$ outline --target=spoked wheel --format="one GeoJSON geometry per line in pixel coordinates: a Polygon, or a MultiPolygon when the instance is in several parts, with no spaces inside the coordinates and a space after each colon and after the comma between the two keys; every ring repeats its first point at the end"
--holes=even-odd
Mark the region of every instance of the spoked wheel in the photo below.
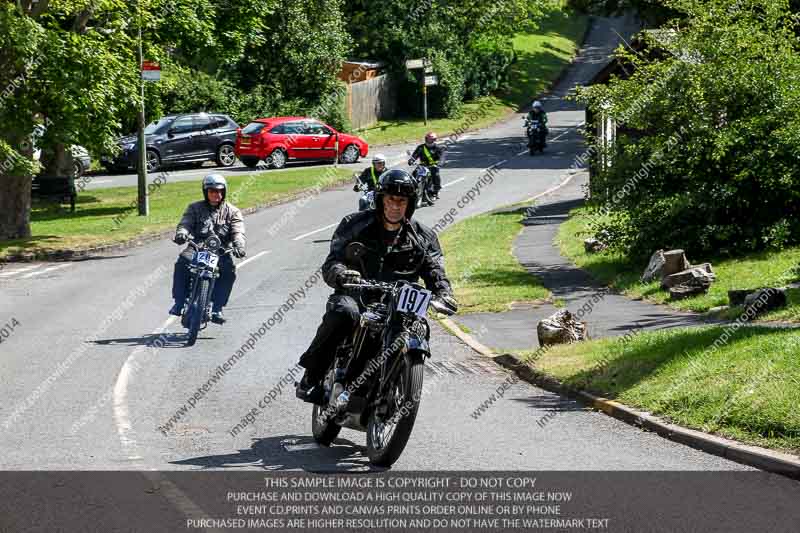
{"type": "Polygon", "coordinates": [[[189,331],[186,346],[194,346],[203,321],[203,316],[208,303],[209,293],[209,280],[200,280],[200,283],[196,295],[191,304],[188,311],[189,315],[188,323],[189,331]]]}
{"type": "MultiPolygon", "coordinates": [[[[339,434],[341,427],[334,422],[332,408],[328,409],[332,402],[335,402],[336,398],[331,398],[328,404],[322,405],[314,404],[312,411],[312,433],[316,442],[325,446],[329,446],[339,434]]],[[[332,365],[325,378],[323,387],[329,394],[333,386],[334,370],[334,366],[332,365]]]]}
{"type": "Polygon", "coordinates": [[[375,465],[389,467],[398,459],[405,447],[412,432],[419,405],[422,389],[424,363],[420,360],[413,360],[407,353],[403,358],[395,375],[394,382],[389,385],[386,401],[388,405],[383,413],[377,409],[371,413],[367,427],[367,451],[370,462],[375,465]]]}

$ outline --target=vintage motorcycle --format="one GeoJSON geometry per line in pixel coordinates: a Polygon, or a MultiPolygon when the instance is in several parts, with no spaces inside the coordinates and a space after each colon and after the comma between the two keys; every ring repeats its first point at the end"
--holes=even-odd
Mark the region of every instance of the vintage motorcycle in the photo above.
{"type": "Polygon", "coordinates": [[[218,236],[212,234],[202,242],[196,243],[191,237],[187,243],[194,248],[192,259],[188,267],[191,275],[188,295],[181,314],[181,325],[188,329],[187,346],[191,346],[195,344],[199,331],[205,328],[210,319],[211,299],[215,283],[219,276],[219,262],[220,258],[232,252],[232,248],[224,249],[218,236]]]}
{"type": "MultiPolygon", "coordinates": [[[[416,165],[412,172],[412,177],[417,181],[417,208],[425,207],[434,205],[433,194],[433,187],[431,171],[429,167],[419,162],[416,165]]],[[[407,150],[407,154],[410,156],[411,152],[407,150]]]]}
{"type": "MultiPolygon", "coordinates": [[[[344,288],[360,301],[365,310],[353,334],[340,345],[324,380],[324,403],[314,405],[312,413],[312,428],[314,439],[322,445],[330,445],[343,427],[367,432],[367,453],[371,463],[378,466],[390,466],[399,458],[411,435],[422,393],[424,361],[431,356],[429,345],[430,328],[425,317],[429,307],[445,315],[451,315],[456,311],[445,303],[432,298],[432,293],[418,284],[407,281],[385,282],[364,280],[359,284],[347,284],[344,288]]],[[[347,263],[357,264],[368,250],[362,243],[351,243],[346,250],[347,263]]],[[[411,274],[412,271],[394,273],[399,276],[411,274]]]]}
{"type": "Polygon", "coordinates": [[[375,210],[375,196],[374,191],[370,191],[367,185],[360,180],[359,174],[353,174],[355,182],[353,190],[357,192],[361,192],[361,195],[359,199],[359,204],[358,211],[375,210]]]}
{"type": "Polygon", "coordinates": [[[525,123],[526,133],[528,140],[529,154],[534,156],[536,152],[543,152],[545,145],[545,135],[543,126],[539,120],[530,120],[525,118],[525,123]]]}

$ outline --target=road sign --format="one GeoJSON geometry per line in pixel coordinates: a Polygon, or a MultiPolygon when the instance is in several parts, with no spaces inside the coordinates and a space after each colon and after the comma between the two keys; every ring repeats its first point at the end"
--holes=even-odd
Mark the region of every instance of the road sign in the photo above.
{"type": "Polygon", "coordinates": [[[411,60],[407,60],[405,64],[407,69],[411,70],[414,69],[419,69],[424,67],[423,59],[413,59],[411,60]]]}
{"type": "Polygon", "coordinates": [[[430,86],[437,85],[438,83],[438,77],[435,75],[428,75],[430,76],[425,76],[425,86],[430,86]]]}
{"type": "Polygon", "coordinates": [[[424,68],[424,72],[425,74],[429,74],[433,72],[433,67],[430,65],[426,65],[424,68]]]}
{"type": "Polygon", "coordinates": [[[150,81],[159,81],[161,72],[160,65],[153,61],[143,61],[142,66],[142,70],[141,75],[143,80],[150,81]]]}

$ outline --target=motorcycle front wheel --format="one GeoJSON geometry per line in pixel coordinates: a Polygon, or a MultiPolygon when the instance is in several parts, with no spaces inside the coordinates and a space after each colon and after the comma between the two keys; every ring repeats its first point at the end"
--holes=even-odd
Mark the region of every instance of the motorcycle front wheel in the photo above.
{"type": "MultiPolygon", "coordinates": [[[[312,433],[315,441],[324,446],[329,446],[339,434],[341,427],[333,421],[332,413],[329,409],[330,402],[324,405],[320,405],[314,404],[312,411],[312,433]]],[[[327,374],[323,386],[326,391],[331,391],[333,387],[334,371],[334,366],[332,365],[327,374]]]]}
{"type": "Polygon", "coordinates": [[[195,344],[202,322],[206,307],[207,307],[209,298],[209,280],[203,278],[199,283],[198,289],[195,293],[195,298],[190,304],[188,313],[190,314],[189,319],[189,331],[186,346],[192,346],[195,344]]]}
{"type": "Polygon", "coordinates": [[[422,391],[424,363],[420,360],[414,360],[407,353],[403,358],[391,384],[389,384],[386,398],[387,408],[384,414],[375,409],[370,415],[367,427],[367,451],[370,462],[374,465],[388,467],[395,463],[402,453],[409,439],[414,426],[422,391]]]}

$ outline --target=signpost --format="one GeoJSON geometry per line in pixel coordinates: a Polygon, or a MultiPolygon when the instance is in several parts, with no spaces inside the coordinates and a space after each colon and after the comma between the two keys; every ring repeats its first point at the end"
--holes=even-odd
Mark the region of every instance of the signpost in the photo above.
{"type": "Polygon", "coordinates": [[[438,77],[431,74],[434,71],[430,61],[426,58],[406,60],[406,68],[409,70],[423,69],[423,84],[422,88],[423,96],[423,102],[424,124],[427,125],[427,86],[438,85],[438,77]]]}
{"type": "MultiPolygon", "coordinates": [[[[146,140],[144,132],[145,126],[145,93],[144,89],[145,71],[145,62],[143,56],[141,22],[141,0],[138,0],[137,5],[139,26],[138,31],[138,59],[141,73],[140,90],[141,103],[139,111],[138,124],[138,156],[137,171],[138,177],[137,184],[138,193],[137,197],[138,201],[138,212],[139,216],[149,216],[149,201],[147,187],[146,146],[146,140]]],[[[160,77],[160,69],[158,72],[160,77]]]]}
{"type": "Polygon", "coordinates": [[[160,65],[153,61],[144,60],[142,63],[142,69],[141,73],[142,77],[142,80],[149,81],[159,81],[161,73],[160,65]]]}

